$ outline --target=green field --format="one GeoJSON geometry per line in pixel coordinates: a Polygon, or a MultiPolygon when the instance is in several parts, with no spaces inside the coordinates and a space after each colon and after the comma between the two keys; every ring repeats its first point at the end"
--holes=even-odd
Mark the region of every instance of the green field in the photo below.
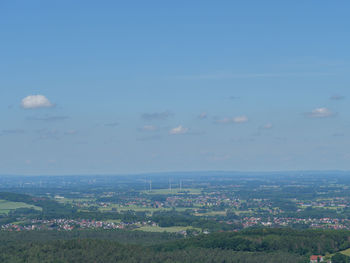
{"type": "Polygon", "coordinates": [[[143,226],[134,230],[140,231],[151,232],[167,232],[174,233],[182,231],[186,231],[188,229],[195,229],[199,231],[201,231],[200,229],[191,227],[191,226],[184,227],[180,226],[167,227],[151,226],[143,226]]]}
{"type": "Polygon", "coordinates": [[[119,219],[112,219],[110,220],[106,220],[106,222],[113,223],[121,223],[121,220],[119,219]]]}
{"type": "Polygon", "coordinates": [[[345,250],[344,250],[339,253],[343,254],[347,256],[350,256],[350,248],[345,250]]]}
{"type": "Polygon", "coordinates": [[[169,208],[160,208],[144,207],[133,205],[126,206],[122,206],[117,204],[111,204],[110,206],[106,207],[101,207],[98,209],[102,212],[111,211],[112,208],[116,208],[118,212],[119,211],[125,211],[132,210],[136,212],[151,212],[151,213],[155,211],[165,211],[172,210],[169,208]]]}
{"type": "MultiPolygon", "coordinates": [[[[342,251],[338,251],[342,254],[350,257],[350,248],[347,249],[342,251]]],[[[335,253],[331,254],[326,254],[326,259],[331,259],[331,257],[335,255],[335,253]]]]}
{"type": "Polygon", "coordinates": [[[211,211],[203,213],[197,213],[193,215],[200,216],[226,216],[227,212],[226,214],[226,211],[211,211]]]}
{"type": "Polygon", "coordinates": [[[20,208],[32,208],[36,210],[42,210],[42,208],[37,206],[32,205],[21,202],[13,202],[5,200],[0,200],[0,214],[7,214],[9,211],[14,210],[20,208]]]}

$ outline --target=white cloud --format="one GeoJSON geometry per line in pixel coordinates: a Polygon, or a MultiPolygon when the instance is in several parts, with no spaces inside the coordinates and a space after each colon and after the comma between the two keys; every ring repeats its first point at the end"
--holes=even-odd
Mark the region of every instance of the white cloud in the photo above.
{"type": "Polygon", "coordinates": [[[264,124],[262,128],[265,129],[269,129],[273,128],[273,127],[272,123],[266,123],[265,126],[264,124]]]}
{"type": "Polygon", "coordinates": [[[200,119],[206,119],[208,116],[209,115],[205,112],[203,112],[197,117],[200,119]]]}
{"type": "Polygon", "coordinates": [[[233,121],[236,123],[243,123],[248,121],[248,118],[245,116],[240,116],[233,118],[233,121]]]}
{"type": "Polygon", "coordinates": [[[188,128],[186,128],[181,125],[178,125],[180,126],[174,128],[169,131],[169,134],[173,135],[182,134],[186,134],[188,132],[188,128]]]}
{"type": "Polygon", "coordinates": [[[22,99],[21,104],[22,108],[27,109],[43,108],[52,107],[54,106],[45,96],[41,95],[30,95],[22,99]]]}
{"type": "Polygon", "coordinates": [[[323,118],[330,117],[334,115],[334,113],[327,108],[323,107],[319,108],[317,108],[313,110],[310,112],[306,113],[306,116],[313,118],[323,118]]]}
{"type": "Polygon", "coordinates": [[[238,123],[244,123],[248,121],[248,118],[246,116],[242,115],[243,116],[239,116],[231,118],[225,118],[217,120],[216,122],[221,124],[238,123]]]}

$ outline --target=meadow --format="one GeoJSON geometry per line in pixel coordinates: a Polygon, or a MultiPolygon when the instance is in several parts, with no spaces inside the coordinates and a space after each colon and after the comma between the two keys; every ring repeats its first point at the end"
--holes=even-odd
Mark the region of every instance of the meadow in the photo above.
{"type": "Polygon", "coordinates": [[[21,202],[15,202],[4,200],[0,200],[0,214],[7,214],[12,210],[18,209],[21,208],[31,208],[37,210],[42,210],[42,208],[37,206],[32,205],[21,202]]]}

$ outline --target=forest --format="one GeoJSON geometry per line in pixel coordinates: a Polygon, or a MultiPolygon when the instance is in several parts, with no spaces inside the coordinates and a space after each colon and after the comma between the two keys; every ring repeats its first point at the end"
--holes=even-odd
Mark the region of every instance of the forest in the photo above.
{"type": "MultiPolygon", "coordinates": [[[[333,255],[335,262],[344,262],[336,260],[339,255],[335,253],[350,247],[350,231],[317,230],[268,229],[250,229],[237,232],[226,232],[201,235],[184,239],[175,234],[163,233],[148,233],[137,231],[109,231],[77,230],[69,232],[48,231],[16,232],[0,232],[0,262],[114,262],[150,262],[239,262],[249,263],[262,262],[278,262],[297,263],[308,262],[310,255],[333,255]]],[[[348,258],[343,255],[340,260],[344,259],[346,263],[348,258]]]]}

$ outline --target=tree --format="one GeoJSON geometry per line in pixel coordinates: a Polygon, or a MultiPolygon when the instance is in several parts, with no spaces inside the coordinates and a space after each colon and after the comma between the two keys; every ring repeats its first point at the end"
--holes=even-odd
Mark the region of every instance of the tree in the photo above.
{"type": "Polygon", "coordinates": [[[348,263],[349,261],[347,256],[340,253],[336,253],[332,258],[332,263],[348,263]]]}

